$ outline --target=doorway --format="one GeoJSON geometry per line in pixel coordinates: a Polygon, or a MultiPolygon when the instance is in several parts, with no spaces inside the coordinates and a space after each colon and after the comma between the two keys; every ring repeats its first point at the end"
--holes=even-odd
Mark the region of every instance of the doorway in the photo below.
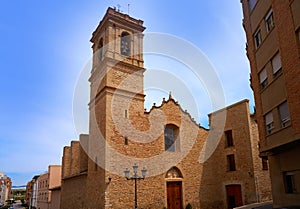
{"type": "Polygon", "coordinates": [[[228,209],[232,209],[236,207],[242,206],[243,204],[242,200],[242,196],[241,185],[235,184],[237,185],[228,185],[226,186],[227,200],[228,209]]]}
{"type": "Polygon", "coordinates": [[[176,182],[167,182],[167,208],[170,209],[182,209],[182,182],[180,181],[176,182]]]}

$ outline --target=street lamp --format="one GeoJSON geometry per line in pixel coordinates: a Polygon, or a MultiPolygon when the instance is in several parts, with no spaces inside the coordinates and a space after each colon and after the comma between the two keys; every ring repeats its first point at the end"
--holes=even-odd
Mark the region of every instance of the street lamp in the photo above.
{"type": "Polygon", "coordinates": [[[141,180],[142,178],[144,181],[146,174],[147,171],[144,167],[141,171],[142,173],[142,177],[141,177],[137,174],[138,170],[138,167],[135,163],[133,166],[133,171],[134,173],[132,177],[129,177],[130,173],[130,171],[127,167],[124,172],[125,174],[126,179],[129,180],[134,180],[135,190],[135,209],[138,209],[137,202],[137,180],[141,180]]]}

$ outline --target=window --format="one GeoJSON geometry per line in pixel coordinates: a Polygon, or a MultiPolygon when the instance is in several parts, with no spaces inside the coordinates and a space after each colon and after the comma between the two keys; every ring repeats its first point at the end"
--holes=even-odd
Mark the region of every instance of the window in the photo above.
{"type": "Polygon", "coordinates": [[[120,50],[122,55],[129,56],[130,54],[131,47],[130,45],[131,43],[131,39],[129,33],[125,32],[124,31],[121,35],[121,39],[120,48],[121,46],[120,50]]]}
{"type": "Polygon", "coordinates": [[[227,155],[227,161],[228,167],[228,171],[235,171],[236,169],[235,163],[235,159],[234,154],[230,154],[232,155],[227,155]]]}
{"type": "Polygon", "coordinates": [[[263,69],[259,74],[260,84],[260,88],[261,90],[265,88],[268,84],[267,73],[266,69],[263,69]]]}
{"type": "Polygon", "coordinates": [[[173,152],[175,151],[175,146],[174,131],[172,128],[168,128],[166,127],[164,132],[165,144],[165,150],[173,152]]]}
{"type": "Polygon", "coordinates": [[[183,178],[183,177],[180,171],[177,167],[172,167],[167,173],[165,177],[168,178],[183,178]]]}
{"type": "Polygon", "coordinates": [[[262,158],[262,170],[268,170],[268,159],[266,158],[262,158]]]}
{"type": "Polygon", "coordinates": [[[274,129],[273,117],[272,112],[268,112],[270,113],[266,114],[264,118],[265,118],[266,130],[267,135],[271,134],[273,129],[274,129]]]}
{"type": "Polygon", "coordinates": [[[252,11],[256,4],[257,0],[248,0],[249,6],[250,7],[250,11],[252,11]]]}
{"type": "Polygon", "coordinates": [[[124,144],[127,145],[128,145],[128,137],[126,135],[125,138],[124,144]]]}
{"type": "Polygon", "coordinates": [[[296,191],[295,182],[294,173],[292,172],[286,172],[285,171],[284,176],[285,192],[289,194],[292,194],[298,192],[296,191]]]}
{"type": "Polygon", "coordinates": [[[176,138],[178,138],[179,128],[177,126],[170,124],[168,125],[166,125],[164,132],[164,140],[165,150],[171,152],[179,151],[179,139],[176,138]]]}
{"type": "Polygon", "coordinates": [[[232,130],[228,130],[226,131],[225,132],[225,137],[226,143],[226,147],[230,147],[234,145],[233,143],[232,130]]]}
{"type": "Polygon", "coordinates": [[[267,32],[270,32],[271,30],[274,26],[274,24],[273,13],[272,8],[268,13],[265,19],[267,32]]]}
{"type": "Polygon", "coordinates": [[[260,45],[262,41],[261,40],[261,32],[259,28],[255,33],[254,35],[254,39],[256,48],[258,48],[260,45]]]}
{"type": "Polygon", "coordinates": [[[279,108],[278,106],[280,117],[281,127],[285,127],[289,125],[290,125],[290,113],[289,113],[287,101],[286,101],[280,105],[279,104],[279,108]]]}
{"type": "Polygon", "coordinates": [[[282,69],[281,62],[280,54],[278,53],[272,58],[271,63],[272,61],[273,74],[275,78],[277,76],[281,73],[282,69]]]}

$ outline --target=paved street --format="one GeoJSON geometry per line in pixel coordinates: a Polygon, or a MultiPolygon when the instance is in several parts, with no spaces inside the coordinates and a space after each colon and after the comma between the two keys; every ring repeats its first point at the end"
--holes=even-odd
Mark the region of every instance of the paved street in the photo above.
{"type": "Polygon", "coordinates": [[[22,207],[20,202],[16,202],[18,203],[13,204],[13,209],[24,209],[26,208],[22,207]]]}

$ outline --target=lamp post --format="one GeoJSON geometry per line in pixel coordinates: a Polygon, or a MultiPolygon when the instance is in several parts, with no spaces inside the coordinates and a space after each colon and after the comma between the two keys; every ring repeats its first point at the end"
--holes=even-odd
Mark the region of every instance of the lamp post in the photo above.
{"type": "Polygon", "coordinates": [[[138,170],[138,167],[135,163],[133,166],[133,171],[134,173],[132,177],[129,177],[130,171],[127,167],[124,172],[125,174],[126,179],[129,180],[134,180],[135,190],[135,209],[138,209],[137,202],[137,180],[141,180],[142,178],[144,181],[146,174],[147,171],[144,167],[141,171],[142,173],[142,177],[137,174],[138,170]]]}

